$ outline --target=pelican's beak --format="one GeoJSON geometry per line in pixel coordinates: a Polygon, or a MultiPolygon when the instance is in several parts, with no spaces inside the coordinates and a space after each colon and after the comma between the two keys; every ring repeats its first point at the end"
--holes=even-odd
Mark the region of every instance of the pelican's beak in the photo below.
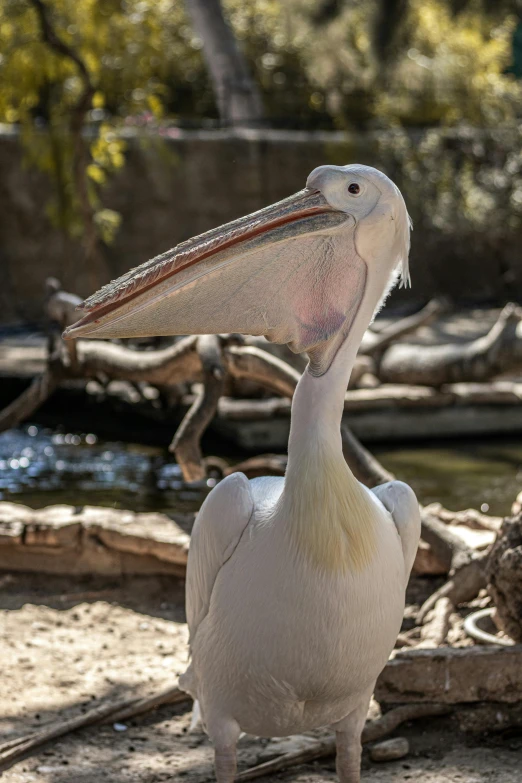
{"type": "Polygon", "coordinates": [[[330,277],[324,262],[332,233],[347,222],[353,226],[353,218],[331,206],[318,190],[306,189],[280,202],[183,243],[122,276],[79,305],[87,314],[66,331],[64,337],[115,338],[146,336],[239,332],[244,334],[263,335],[276,342],[288,342],[294,350],[305,350],[338,329],[344,305],[336,302],[335,290],[326,302],[319,272],[322,259],[324,286],[330,277]]]}

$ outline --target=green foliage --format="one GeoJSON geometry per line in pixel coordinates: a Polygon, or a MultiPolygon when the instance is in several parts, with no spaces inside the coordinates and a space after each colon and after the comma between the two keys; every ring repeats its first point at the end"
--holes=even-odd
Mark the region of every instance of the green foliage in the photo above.
{"type": "MultiPolygon", "coordinates": [[[[117,230],[118,217],[100,206],[100,191],[112,174],[124,165],[125,142],[116,131],[127,118],[138,115],[159,119],[163,117],[171,86],[183,81],[190,82],[194,71],[194,61],[202,71],[199,49],[186,42],[191,34],[180,6],[167,0],[90,0],[46,0],[50,22],[57,37],[84,62],[95,92],[88,115],[89,159],[87,167],[89,182],[88,193],[100,237],[108,242],[117,230]]],[[[74,235],[79,235],[84,229],[79,210],[77,187],[74,176],[74,140],[71,127],[84,86],[77,63],[43,41],[37,12],[31,0],[3,0],[0,10],[0,121],[19,124],[28,162],[51,176],[56,186],[56,198],[48,207],[50,216],[56,224],[74,235]]]]}
{"type": "Polygon", "coordinates": [[[425,226],[455,242],[455,251],[472,252],[473,243],[477,240],[492,247],[522,225],[522,127],[513,127],[482,130],[471,128],[447,129],[429,129],[422,132],[399,130],[377,134],[377,153],[382,165],[399,182],[406,201],[412,208],[415,227],[421,230],[425,226]]]}
{"type": "Polygon", "coordinates": [[[318,26],[316,22],[317,4],[314,0],[289,0],[284,4],[261,0],[244,3],[239,0],[228,0],[226,4],[235,28],[245,37],[246,50],[254,60],[260,81],[266,84],[268,69],[284,81],[286,58],[291,54],[301,75],[298,83],[286,82],[296,92],[302,93],[293,100],[307,101],[310,116],[316,111],[318,124],[325,124],[326,117],[338,127],[455,124],[464,121],[485,126],[512,120],[522,97],[521,86],[508,71],[512,60],[512,39],[517,19],[508,13],[504,3],[498,3],[486,14],[482,0],[469,0],[456,15],[449,0],[411,0],[394,5],[403,13],[394,17],[393,52],[383,61],[376,36],[385,0],[354,0],[338,3],[336,13],[318,26]],[[265,56],[258,57],[252,29],[264,34],[265,56]]]}

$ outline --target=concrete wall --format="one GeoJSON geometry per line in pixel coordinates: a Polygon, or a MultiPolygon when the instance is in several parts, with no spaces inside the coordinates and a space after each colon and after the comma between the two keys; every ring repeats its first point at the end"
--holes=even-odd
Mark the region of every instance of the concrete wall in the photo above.
{"type": "MultiPolygon", "coordinates": [[[[380,165],[370,137],[349,138],[337,133],[263,132],[179,132],[177,137],[164,141],[130,138],[126,165],[104,192],[104,203],[122,214],[122,226],[113,245],[105,249],[105,270],[86,270],[78,243],[61,235],[50,223],[46,211],[52,188],[46,176],[26,166],[16,134],[0,134],[0,324],[40,319],[44,279],[51,274],[61,279],[67,289],[85,295],[130,268],[196,234],[268,204],[302,188],[309,170],[325,162],[360,162],[380,165]]],[[[519,235],[492,251],[480,236],[472,248],[466,240],[460,246],[440,233],[425,229],[414,231],[411,264],[414,292],[396,294],[395,303],[410,304],[427,299],[435,293],[444,293],[462,302],[502,301],[522,296],[522,277],[518,261],[519,235]]],[[[422,204],[408,204],[414,218],[422,211],[422,204]]]]}

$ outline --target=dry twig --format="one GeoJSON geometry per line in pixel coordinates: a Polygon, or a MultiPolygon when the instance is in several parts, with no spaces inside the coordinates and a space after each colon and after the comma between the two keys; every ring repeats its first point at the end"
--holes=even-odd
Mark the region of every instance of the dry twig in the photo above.
{"type": "Polygon", "coordinates": [[[166,704],[176,704],[191,700],[190,696],[176,688],[172,687],[148,697],[125,699],[107,704],[102,704],[76,717],[53,723],[42,729],[0,744],[0,770],[8,769],[19,760],[48,742],[85,727],[108,722],[112,723],[132,718],[155,709],[166,704]]]}
{"type": "MultiPolygon", "coordinates": [[[[236,778],[236,783],[241,783],[261,777],[275,774],[291,767],[333,755],[335,751],[335,738],[328,739],[319,741],[301,750],[285,754],[277,758],[256,766],[241,773],[236,778]]],[[[448,714],[450,710],[447,706],[435,704],[412,704],[402,706],[392,710],[377,720],[367,723],[362,734],[362,743],[373,742],[387,735],[393,731],[401,724],[407,721],[428,717],[434,717],[448,714]]]]}

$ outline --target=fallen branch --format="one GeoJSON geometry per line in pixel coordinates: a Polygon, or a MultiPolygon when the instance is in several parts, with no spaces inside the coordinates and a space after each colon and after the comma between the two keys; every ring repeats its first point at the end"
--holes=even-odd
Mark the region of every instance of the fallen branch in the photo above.
{"type": "Polygon", "coordinates": [[[503,517],[495,517],[484,514],[473,508],[466,509],[459,511],[451,511],[444,508],[440,503],[434,502],[425,507],[425,511],[446,524],[455,525],[462,525],[468,527],[473,530],[485,530],[497,533],[500,529],[503,517]]]}
{"type": "Polygon", "coordinates": [[[225,476],[235,472],[242,472],[249,478],[261,477],[266,475],[277,476],[284,476],[286,471],[287,459],[287,455],[269,454],[249,458],[235,465],[225,467],[222,474],[225,476]]]}
{"type": "Polygon", "coordinates": [[[78,369],[75,377],[95,378],[102,374],[110,380],[126,380],[132,382],[147,382],[152,385],[169,386],[185,382],[189,380],[193,382],[202,380],[201,363],[196,349],[198,336],[188,336],[166,348],[149,351],[139,351],[108,342],[83,340],[78,341],[78,369]]]}
{"type": "Polygon", "coordinates": [[[230,374],[235,378],[254,382],[283,396],[291,399],[301,374],[284,361],[255,346],[231,346],[226,348],[224,352],[230,374]]]}
{"type": "Polygon", "coordinates": [[[475,556],[475,552],[462,541],[456,534],[452,532],[451,527],[445,524],[435,517],[426,512],[426,509],[422,509],[421,520],[421,536],[424,541],[429,544],[438,560],[445,565],[448,572],[453,569],[457,569],[468,562],[475,556]]]}
{"type": "MultiPolygon", "coordinates": [[[[336,750],[334,737],[319,741],[301,750],[288,753],[247,770],[236,776],[236,783],[241,783],[280,772],[291,767],[334,755],[336,750]]],[[[362,744],[378,740],[394,731],[398,726],[407,721],[428,717],[434,717],[446,715],[451,711],[446,705],[434,704],[413,704],[402,706],[392,710],[377,720],[368,722],[362,731],[362,744]]]]}

